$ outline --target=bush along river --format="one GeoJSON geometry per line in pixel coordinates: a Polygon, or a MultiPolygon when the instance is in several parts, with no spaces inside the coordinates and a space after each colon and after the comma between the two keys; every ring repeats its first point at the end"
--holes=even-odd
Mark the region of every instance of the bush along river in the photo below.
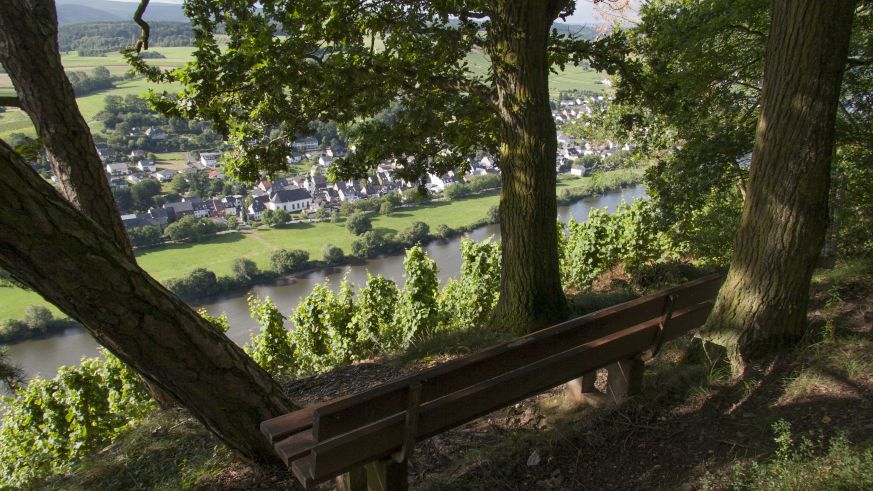
{"type": "MultiPolygon", "coordinates": [[[[258,285],[234,294],[194,304],[195,307],[204,307],[212,316],[226,313],[230,326],[227,335],[238,344],[244,344],[259,327],[250,317],[246,299],[251,294],[263,297],[270,296],[286,317],[292,312],[300,300],[309,294],[315,285],[328,280],[335,290],[345,276],[358,287],[365,283],[367,274],[380,275],[393,280],[402,286],[403,278],[403,255],[390,255],[367,260],[361,264],[323,269],[280,279],[270,284],[258,285]]],[[[23,369],[28,377],[39,375],[46,377],[54,376],[58,366],[77,364],[83,356],[96,356],[97,344],[87,333],[78,329],[73,329],[66,334],[45,339],[31,340],[8,346],[11,360],[23,369]]],[[[436,240],[425,246],[429,257],[434,260],[439,268],[439,277],[442,285],[449,277],[458,277],[460,266],[460,241],[464,238],[480,241],[492,236],[499,241],[499,225],[487,225],[461,236],[445,241],[436,240]]],[[[644,186],[638,185],[592,197],[584,198],[570,205],[558,207],[558,218],[565,223],[571,218],[581,222],[587,218],[590,209],[606,207],[611,214],[624,199],[629,203],[635,198],[646,196],[644,186]]]]}

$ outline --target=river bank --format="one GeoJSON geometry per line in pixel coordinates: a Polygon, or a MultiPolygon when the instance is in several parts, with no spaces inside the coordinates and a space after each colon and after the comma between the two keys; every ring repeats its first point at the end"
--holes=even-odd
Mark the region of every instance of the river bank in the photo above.
{"type": "MultiPolygon", "coordinates": [[[[250,294],[262,297],[271,296],[286,316],[292,312],[299,300],[307,295],[315,285],[328,280],[334,289],[344,277],[361,286],[366,280],[367,274],[380,274],[403,285],[403,255],[387,255],[347,265],[316,269],[277,279],[271,283],[256,285],[233,294],[215,297],[193,305],[204,308],[212,315],[226,314],[231,328],[226,335],[239,344],[245,344],[258,326],[249,316],[246,298],[250,294]]],[[[97,352],[97,345],[87,333],[80,330],[71,334],[45,339],[28,341],[9,346],[10,358],[30,376],[37,374],[52,376],[59,365],[77,364],[82,356],[94,356],[97,352]]],[[[462,238],[479,241],[492,236],[499,241],[499,225],[488,225],[451,239],[432,241],[424,248],[439,267],[438,277],[443,285],[447,279],[458,275],[460,266],[459,246],[462,238]]],[[[558,218],[566,223],[570,218],[584,220],[592,208],[606,208],[610,213],[624,200],[630,202],[633,198],[645,196],[645,189],[641,186],[633,186],[599,196],[584,198],[568,206],[559,206],[558,218]]]]}

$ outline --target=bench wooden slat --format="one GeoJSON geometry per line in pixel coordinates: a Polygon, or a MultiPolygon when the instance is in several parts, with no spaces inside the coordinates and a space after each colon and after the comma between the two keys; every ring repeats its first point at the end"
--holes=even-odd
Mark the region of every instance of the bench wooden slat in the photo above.
{"type": "Polygon", "coordinates": [[[324,406],[315,411],[313,429],[316,440],[321,441],[343,434],[360,426],[380,420],[405,410],[407,388],[411,383],[423,382],[421,401],[425,403],[535,360],[562,352],[569,346],[576,346],[662,315],[665,299],[672,294],[677,295],[673,309],[678,310],[712,298],[722,282],[721,275],[711,275],[678,287],[613,306],[452,361],[412,376],[406,377],[324,406]]]}
{"type": "Polygon", "coordinates": [[[274,449],[286,466],[290,466],[292,462],[308,454],[315,445],[315,441],[311,429],[308,429],[294,434],[280,441],[274,445],[274,449]]]}
{"type": "Polygon", "coordinates": [[[273,444],[295,433],[311,428],[313,420],[313,416],[317,408],[342,399],[338,398],[331,401],[324,402],[303,408],[299,410],[276,417],[265,421],[260,424],[260,432],[273,444]]]}
{"type": "MultiPolygon", "coordinates": [[[[611,334],[490,379],[421,405],[417,435],[418,440],[437,434],[515,402],[531,396],[613,362],[631,357],[649,348],[657,335],[659,319],[656,318],[611,334]]],[[[400,413],[317,444],[312,448],[311,461],[307,463],[311,479],[317,483],[365,463],[388,456],[402,444],[405,416],[400,413]]],[[[699,304],[675,313],[663,335],[666,340],[673,339],[704,322],[711,309],[711,304],[699,304]]]]}

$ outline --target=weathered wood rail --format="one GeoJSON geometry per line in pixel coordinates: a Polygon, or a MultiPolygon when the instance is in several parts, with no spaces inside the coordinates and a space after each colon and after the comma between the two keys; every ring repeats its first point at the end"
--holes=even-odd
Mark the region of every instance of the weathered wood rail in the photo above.
{"type": "Polygon", "coordinates": [[[407,489],[406,464],[416,442],[445,431],[531,396],[568,382],[569,395],[578,399],[595,398],[594,375],[597,369],[609,367],[608,397],[619,400],[638,391],[641,385],[644,360],[655,355],[663,342],[674,339],[704,324],[722,280],[721,275],[711,275],[680,286],[604,309],[533,333],[353,395],[344,396],[265,421],[260,428],[281,459],[307,489],[336,476],[340,489],[407,489]]]}

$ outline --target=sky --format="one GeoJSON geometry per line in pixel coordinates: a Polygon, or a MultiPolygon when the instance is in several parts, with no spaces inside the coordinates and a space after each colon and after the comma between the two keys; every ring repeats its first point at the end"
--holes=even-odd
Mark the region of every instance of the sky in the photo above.
{"type": "MultiPolygon", "coordinates": [[[[567,23],[574,24],[585,24],[595,22],[601,22],[603,21],[597,18],[593,11],[593,0],[577,0],[576,11],[572,16],[567,17],[567,23]]],[[[150,0],[154,3],[158,3],[181,4],[183,0],[150,0]]],[[[139,0],[119,0],[117,1],[135,2],[139,3],[139,0]]]]}

